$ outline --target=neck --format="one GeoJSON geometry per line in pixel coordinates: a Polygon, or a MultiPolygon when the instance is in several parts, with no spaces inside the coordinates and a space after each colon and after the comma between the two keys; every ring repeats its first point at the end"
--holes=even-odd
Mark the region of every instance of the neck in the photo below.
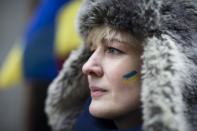
{"type": "Polygon", "coordinates": [[[141,111],[138,110],[138,111],[133,112],[126,115],[122,117],[120,117],[114,120],[114,122],[118,129],[122,129],[133,128],[140,126],[142,123],[142,116],[141,111]]]}

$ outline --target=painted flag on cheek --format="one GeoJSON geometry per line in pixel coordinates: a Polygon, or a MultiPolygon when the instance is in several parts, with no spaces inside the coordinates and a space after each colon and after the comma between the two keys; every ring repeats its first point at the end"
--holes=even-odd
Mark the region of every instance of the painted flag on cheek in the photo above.
{"type": "Polygon", "coordinates": [[[132,71],[124,75],[123,76],[123,83],[127,84],[131,84],[131,83],[136,81],[139,80],[139,76],[137,72],[138,71],[132,71]]]}

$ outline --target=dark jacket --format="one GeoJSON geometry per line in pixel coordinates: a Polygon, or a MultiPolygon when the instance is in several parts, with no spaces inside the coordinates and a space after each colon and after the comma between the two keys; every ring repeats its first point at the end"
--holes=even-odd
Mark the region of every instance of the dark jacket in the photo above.
{"type": "Polygon", "coordinates": [[[141,125],[138,126],[134,128],[124,129],[117,129],[117,128],[113,122],[109,120],[96,118],[92,116],[89,112],[89,107],[91,100],[91,98],[88,98],[87,102],[85,104],[82,112],[78,118],[74,126],[74,130],[77,131],[142,131],[141,126],[141,125]]]}
{"type": "MultiPolygon", "coordinates": [[[[81,36],[84,42],[92,28],[101,25],[107,25],[113,28],[127,30],[134,36],[143,40],[142,44],[143,48],[142,61],[142,75],[141,98],[143,114],[143,131],[196,131],[197,127],[197,2],[193,0],[85,0],[79,12],[77,25],[79,33],[81,36]]],[[[81,70],[83,64],[88,58],[90,53],[84,43],[80,48],[72,53],[67,61],[65,62],[64,67],[58,76],[54,81],[49,88],[48,93],[45,110],[49,119],[49,123],[55,131],[59,131],[63,130],[67,131],[71,131],[75,122],[82,110],[84,103],[88,96],[88,86],[86,78],[82,73],[81,70]]]]}

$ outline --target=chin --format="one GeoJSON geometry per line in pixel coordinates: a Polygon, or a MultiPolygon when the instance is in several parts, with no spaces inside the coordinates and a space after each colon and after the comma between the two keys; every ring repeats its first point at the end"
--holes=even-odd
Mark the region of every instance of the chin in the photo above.
{"type": "Polygon", "coordinates": [[[105,104],[100,104],[92,102],[91,103],[89,107],[89,111],[91,115],[98,118],[107,119],[113,119],[116,113],[113,112],[113,109],[111,109],[111,106],[105,106],[105,104]]]}
{"type": "Polygon", "coordinates": [[[96,104],[93,102],[92,101],[89,107],[89,111],[92,116],[99,118],[103,118],[105,115],[104,114],[106,113],[103,113],[102,108],[103,107],[101,107],[97,104],[96,104]]]}

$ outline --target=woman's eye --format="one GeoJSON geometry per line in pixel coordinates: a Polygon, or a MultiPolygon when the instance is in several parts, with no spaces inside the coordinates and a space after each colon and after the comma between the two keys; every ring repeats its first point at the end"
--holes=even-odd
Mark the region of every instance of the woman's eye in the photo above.
{"type": "Polygon", "coordinates": [[[118,55],[116,54],[121,54],[124,53],[120,50],[116,48],[112,47],[107,47],[106,52],[108,53],[118,55]]]}

